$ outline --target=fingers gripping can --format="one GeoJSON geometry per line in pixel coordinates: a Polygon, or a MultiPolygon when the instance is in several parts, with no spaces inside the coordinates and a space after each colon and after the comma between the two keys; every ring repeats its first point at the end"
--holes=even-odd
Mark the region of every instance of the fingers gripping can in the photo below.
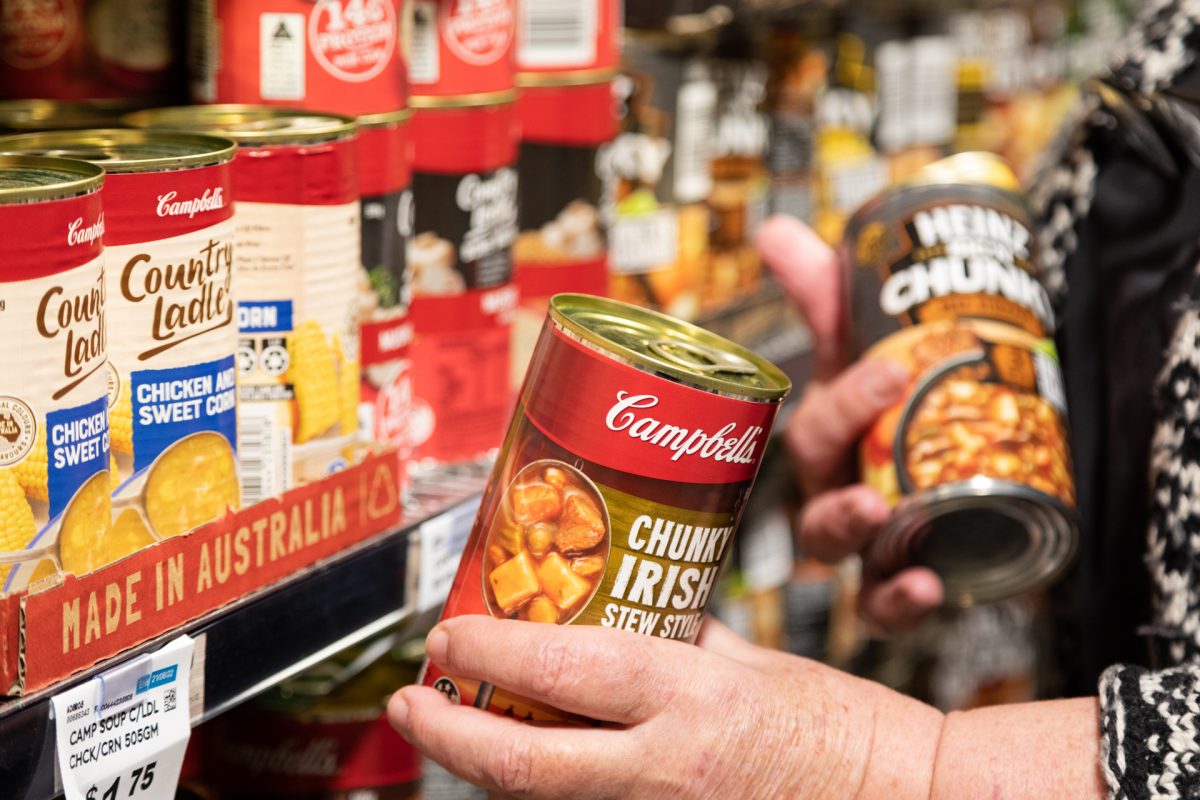
{"type": "Polygon", "coordinates": [[[234,230],[230,167],[236,146],[228,139],[187,133],[111,129],[30,134],[0,139],[2,150],[89,160],[108,173],[104,188],[109,370],[115,391],[110,411],[111,445],[120,474],[114,496],[115,525],[103,552],[97,554],[102,564],[114,561],[159,539],[185,533],[240,506],[236,461],[236,378],[234,358],[237,342],[233,289],[234,230]]]}
{"type": "Polygon", "coordinates": [[[911,380],[903,400],[884,413],[868,432],[859,448],[863,479],[897,508],[868,555],[867,569],[886,573],[912,563],[931,566],[944,579],[947,603],[966,605],[995,600],[1031,589],[1055,577],[1073,553],[1077,536],[1064,388],[1053,339],[1054,321],[1050,300],[1036,278],[1036,254],[1029,216],[1009,167],[993,156],[970,152],[934,163],[908,182],[869,201],[848,223],[845,244],[854,349],[868,357],[885,357],[906,366],[911,380]]]}
{"type": "MultiPolygon", "coordinates": [[[[584,295],[563,294],[553,300],[512,421],[442,615],[481,614],[555,624],[597,625],[690,642],[695,639],[721,564],[755,478],[778,407],[791,385],[783,372],[753,353],[693,326],[634,306],[584,295]]],[[[422,680],[459,702],[530,720],[570,720],[572,716],[530,699],[441,672],[430,663],[422,680]]]]}
{"type": "Polygon", "coordinates": [[[239,153],[233,164],[233,196],[237,207],[234,268],[238,289],[238,447],[243,501],[248,505],[343,467],[356,434],[360,384],[357,303],[361,269],[360,202],[354,120],[341,116],[256,106],[218,105],[159,109],[132,114],[125,118],[133,126],[211,131],[236,141],[239,153]]]}
{"type": "Polygon", "coordinates": [[[12,591],[61,568],[79,574],[90,570],[110,522],[109,450],[103,250],[104,219],[101,203],[102,169],[84,162],[18,155],[0,155],[0,246],[4,270],[0,282],[0,341],[5,342],[0,362],[0,591],[12,591]]]}

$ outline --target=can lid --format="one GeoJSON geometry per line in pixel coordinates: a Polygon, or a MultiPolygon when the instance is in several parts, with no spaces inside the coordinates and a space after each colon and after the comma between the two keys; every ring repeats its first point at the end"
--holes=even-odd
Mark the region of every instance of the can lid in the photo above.
{"type": "Polygon", "coordinates": [[[765,401],[780,401],[791,388],[790,380],[778,367],[749,350],[699,327],[656,312],[621,302],[582,294],[558,294],[551,299],[549,312],[552,319],[585,342],[644,370],[665,375],[682,383],[723,395],[765,401]]]}
{"type": "Polygon", "coordinates": [[[82,161],[37,156],[0,154],[0,205],[18,204],[33,201],[59,199],[82,195],[99,189],[103,182],[104,171],[96,165],[82,161]]]}
{"type": "Polygon", "coordinates": [[[900,183],[898,187],[914,185],[939,184],[980,184],[994,187],[1014,193],[1020,191],[1020,183],[1011,166],[1003,159],[994,153],[977,151],[960,153],[940,159],[918,170],[907,180],[900,183]]]}
{"type": "Polygon", "coordinates": [[[242,145],[275,144],[300,144],[326,142],[352,135],[357,128],[353,117],[296,109],[237,104],[218,104],[199,106],[180,106],[139,111],[122,117],[122,121],[135,128],[154,128],[218,133],[242,145]]]}
{"type": "Polygon", "coordinates": [[[111,173],[136,173],[169,171],[222,163],[233,159],[237,146],[230,139],[184,132],[125,129],[96,129],[76,131],[52,131],[0,137],[0,152],[74,159],[95,163],[111,173]]]}
{"type": "Polygon", "coordinates": [[[411,107],[388,112],[361,115],[357,117],[357,122],[360,129],[364,127],[384,126],[402,124],[408,121],[411,117],[413,113],[411,107]]]}
{"type": "Polygon", "coordinates": [[[965,607],[992,602],[1021,594],[1051,582],[1067,566],[1077,547],[1078,532],[1075,514],[1058,500],[1022,484],[978,476],[968,481],[945,485],[904,499],[867,554],[866,568],[887,574],[911,564],[932,568],[944,582],[944,604],[965,607]]]}

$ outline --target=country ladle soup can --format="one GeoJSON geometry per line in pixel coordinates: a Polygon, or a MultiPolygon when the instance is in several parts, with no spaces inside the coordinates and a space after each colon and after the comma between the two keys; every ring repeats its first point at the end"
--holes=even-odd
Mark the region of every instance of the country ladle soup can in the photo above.
{"type": "MultiPolygon", "coordinates": [[[[750,351],[692,325],[638,307],[586,295],[561,293],[553,298],[515,412],[443,612],[443,618],[473,613],[553,624],[596,625],[693,642],[753,483],[780,404],[791,387],[788,378],[776,367],[750,351]]],[[[446,674],[427,663],[422,680],[458,702],[530,720],[580,722],[578,717],[498,688],[446,674]]]]}
{"type": "Polygon", "coordinates": [[[1029,214],[1011,170],[999,159],[988,154],[966,153],[934,163],[908,181],[870,200],[849,221],[844,244],[850,300],[851,348],[860,355],[890,359],[907,367],[911,381],[903,399],[880,416],[860,445],[862,481],[879,491],[896,510],[867,554],[865,569],[884,574],[911,564],[929,566],[943,578],[947,605],[965,606],[994,601],[1042,586],[1059,574],[1072,557],[1078,537],[1065,396],[1054,340],[1054,318],[1050,300],[1037,278],[1037,252],[1029,214]]]}

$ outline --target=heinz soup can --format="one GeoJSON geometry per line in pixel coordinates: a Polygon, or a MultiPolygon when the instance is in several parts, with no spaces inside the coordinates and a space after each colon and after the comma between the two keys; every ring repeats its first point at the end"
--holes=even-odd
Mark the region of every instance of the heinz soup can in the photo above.
{"type": "Polygon", "coordinates": [[[1074,551],[1077,533],[1064,387],[1053,338],[1055,320],[1048,296],[1036,277],[1037,254],[1029,215],[1012,171],[994,155],[966,153],[931,164],[909,181],[870,200],[848,222],[845,245],[854,350],[863,355],[894,360],[909,369],[910,385],[903,399],[882,415],[861,442],[860,457],[863,481],[880,492],[896,511],[868,554],[866,569],[887,572],[912,563],[931,567],[944,579],[946,603],[964,606],[1015,595],[1046,583],[1061,571],[1074,551]]]}
{"type": "MultiPolygon", "coordinates": [[[[554,297],[518,403],[442,616],[473,614],[554,624],[596,625],[691,642],[699,632],[703,614],[756,475],[779,406],[790,387],[789,379],[775,366],[747,350],[692,325],[638,307],[586,295],[564,294],[554,297]]],[[[422,680],[460,703],[538,721],[579,721],[567,713],[493,687],[445,673],[429,663],[422,680]]]]}

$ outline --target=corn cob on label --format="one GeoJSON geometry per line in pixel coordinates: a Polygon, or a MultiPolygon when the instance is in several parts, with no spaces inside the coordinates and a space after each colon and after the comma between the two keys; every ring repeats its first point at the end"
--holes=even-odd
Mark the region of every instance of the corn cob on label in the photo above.
{"type": "Polygon", "coordinates": [[[69,567],[63,550],[78,542],[89,547],[101,541],[108,522],[109,439],[107,397],[105,288],[102,248],[104,221],[97,192],[73,199],[0,207],[0,227],[23,234],[0,239],[0,262],[6,265],[0,288],[0,338],[8,355],[0,359],[0,434],[0,553],[26,552],[28,559],[12,567],[0,563],[0,590],[12,590],[26,585],[41,562],[69,567]],[[96,477],[104,479],[98,515],[84,488],[96,477]]]}

